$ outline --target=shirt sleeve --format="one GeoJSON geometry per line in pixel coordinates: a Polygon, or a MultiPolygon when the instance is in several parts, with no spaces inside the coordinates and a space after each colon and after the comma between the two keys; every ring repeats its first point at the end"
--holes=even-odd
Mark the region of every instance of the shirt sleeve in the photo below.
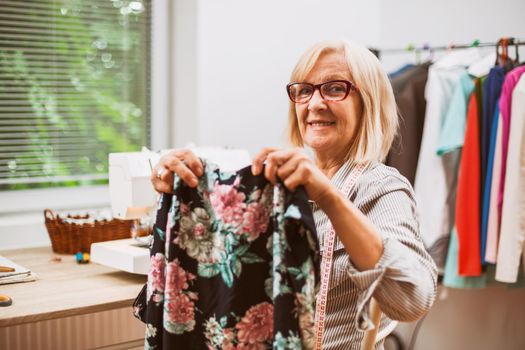
{"type": "Polygon", "coordinates": [[[358,301],[356,322],[357,329],[366,330],[371,326],[368,315],[369,304],[372,297],[376,299],[383,313],[389,318],[400,321],[413,321],[421,317],[429,310],[435,299],[437,282],[437,269],[435,263],[425,249],[419,234],[419,228],[413,191],[409,183],[396,170],[388,170],[386,174],[377,174],[367,175],[359,181],[354,194],[351,199],[362,212],[374,223],[382,238],[384,249],[379,261],[373,269],[362,271],[356,270],[349,255],[347,273],[354,284],[362,291],[358,301]]]}

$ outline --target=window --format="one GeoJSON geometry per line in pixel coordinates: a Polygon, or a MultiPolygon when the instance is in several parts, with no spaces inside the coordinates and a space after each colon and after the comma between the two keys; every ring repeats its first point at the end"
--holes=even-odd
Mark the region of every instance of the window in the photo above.
{"type": "Polygon", "coordinates": [[[100,184],[107,183],[108,152],[138,151],[142,145],[150,146],[150,90],[151,0],[129,1],[92,0],[88,1],[72,0],[42,0],[10,1],[0,0],[0,191],[100,184]]]}

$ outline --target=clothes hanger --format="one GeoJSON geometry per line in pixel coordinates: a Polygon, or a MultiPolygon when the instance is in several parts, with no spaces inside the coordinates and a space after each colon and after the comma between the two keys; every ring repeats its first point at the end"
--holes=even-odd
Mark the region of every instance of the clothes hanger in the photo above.
{"type": "Polygon", "coordinates": [[[423,46],[423,50],[425,50],[429,52],[427,59],[425,62],[432,62],[434,61],[434,57],[435,51],[427,41],[423,46]]]}
{"type": "Polygon", "coordinates": [[[515,49],[515,64],[519,64],[519,52],[518,41],[514,38],[511,39],[511,44],[513,44],[515,49]]]}
{"type": "Polygon", "coordinates": [[[502,54],[503,56],[503,49],[501,49],[502,53],[500,55],[500,48],[502,48],[504,38],[500,38],[497,43],[496,48],[496,59],[494,65],[496,66],[500,66],[503,59],[502,54]]]}
{"type": "MultiPolygon", "coordinates": [[[[496,52],[491,52],[490,54],[486,55],[479,60],[471,64],[468,69],[468,73],[472,76],[476,78],[480,78],[483,76],[487,75],[494,66],[497,61],[498,54],[496,49],[496,52]]],[[[471,43],[471,47],[478,47],[480,43],[480,39],[476,39],[471,43]]]]}
{"type": "Polygon", "coordinates": [[[413,43],[409,43],[406,49],[406,51],[414,51],[415,55],[415,61],[416,65],[419,65],[420,63],[420,51],[418,48],[417,49],[413,43]]]}
{"type": "MultiPolygon", "coordinates": [[[[509,55],[508,50],[509,44],[514,44],[515,42],[514,38],[509,38],[505,37],[500,39],[496,47],[497,58],[496,59],[496,64],[503,68],[505,72],[512,70],[516,65],[518,61],[511,59],[509,55]],[[501,47],[501,53],[499,52],[501,47]]],[[[518,46],[515,44],[516,54],[519,61],[518,46]]]]}
{"type": "Polygon", "coordinates": [[[515,66],[519,66],[525,64],[525,60],[524,62],[520,62],[519,55],[519,49],[520,41],[515,38],[511,38],[511,44],[513,44],[515,49],[515,57],[514,64],[515,66]]]}

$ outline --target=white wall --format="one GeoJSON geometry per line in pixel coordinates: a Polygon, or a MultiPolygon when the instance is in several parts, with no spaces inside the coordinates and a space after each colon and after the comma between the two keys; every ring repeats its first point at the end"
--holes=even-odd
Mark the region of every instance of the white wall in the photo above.
{"type": "MultiPolygon", "coordinates": [[[[197,6],[195,17],[196,27],[195,74],[192,78],[197,78],[197,88],[194,100],[197,105],[193,115],[175,115],[175,133],[181,134],[181,125],[191,118],[197,129],[174,140],[174,146],[182,146],[192,140],[201,145],[215,145],[245,148],[252,154],[265,146],[280,146],[284,144],[284,132],[287,116],[288,101],[285,90],[293,66],[304,49],[321,39],[350,37],[362,43],[377,43],[380,34],[379,17],[379,1],[343,1],[329,0],[323,1],[303,0],[279,1],[275,0],[261,1],[243,1],[235,0],[213,1],[200,0],[197,6]]],[[[188,95],[179,98],[175,90],[175,101],[187,105],[188,95]]],[[[187,67],[187,53],[182,53],[185,69],[194,70],[193,66],[187,67]]]]}
{"type": "MultiPolygon", "coordinates": [[[[381,0],[380,8],[381,26],[379,43],[381,47],[396,47],[405,48],[410,42],[420,46],[426,43],[436,46],[446,46],[450,43],[461,44],[470,44],[475,38],[485,42],[495,42],[503,36],[520,38],[525,41],[525,26],[524,22],[525,6],[525,0],[503,0],[496,2],[492,0],[444,0],[438,1],[424,0],[420,1],[410,0],[399,0],[393,1],[381,0]]],[[[390,69],[407,60],[413,61],[416,56],[412,54],[385,55],[382,60],[386,68],[390,69]]],[[[525,48],[523,45],[520,50],[522,58],[525,53],[525,48]]],[[[492,48],[487,50],[496,50],[492,48]]]]}
{"type": "MultiPolygon", "coordinates": [[[[512,36],[525,39],[525,0],[506,0],[497,2],[486,0],[424,0],[420,1],[398,0],[394,1],[320,0],[253,1],[245,0],[175,0],[175,40],[174,44],[175,84],[172,146],[180,147],[191,141],[204,145],[221,145],[248,149],[252,155],[263,146],[283,145],[288,103],[284,87],[299,55],[309,46],[321,39],[346,38],[381,48],[402,48],[411,43],[421,45],[426,42],[436,46],[471,43],[474,39],[493,42],[503,36],[512,36]]],[[[525,289],[509,290],[503,288],[490,288],[476,291],[450,290],[446,299],[438,301],[421,328],[415,349],[525,349],[525,332],[520,332],[525,322],[525,289]]],[[[388,71],[408,61],[414,61],[414,54],[383,55],[382,61],[388,71]]],[[[414,324],[403,324],[397,328],[407,346],[414,324]]],[[[521,58],[525,57],[525,47],[521,47],[521,58]]]]}
{"type": "MultiPolygon", "coordinates": [[[[491,0],[469,1],[446,0],[442,1],[388,0],[359,1],[355,0],[269,0],[265,1],[243,0],[199,0],[195,1],[175,0],[174,13],[174,88],[173,97],[174,109],[171,147],[180,147],[191,141],[201,145],[215,145],[245,148],[252,154],[265,146],[285,145],[284,130],[286,123],[288,103],[284,87],[295,63],[305,49],[319,40],[345,38],[381,48],[404,48],[410,43],[439,45],[471,43],[474,39],[492,42],[503,36],[525,37],[523,18],[525,11],[525,0],[503,0],[496,4],[491,0]]],[[[387,69],[391,70],[408,61],[414,61],[414,54],[383,55],[382,60],[387,69]]],[[[525,57],[525,46],[520,50],[525,57]]]]}

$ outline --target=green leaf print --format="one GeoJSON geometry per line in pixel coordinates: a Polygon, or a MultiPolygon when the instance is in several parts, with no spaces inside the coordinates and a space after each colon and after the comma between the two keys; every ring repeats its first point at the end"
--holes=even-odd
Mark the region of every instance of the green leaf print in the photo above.
{"type": "Polygon", "coordinates": [[[302,264],[300,268],[294,267],[289,267],[287,268],[288,272],[294,276],[297,280],[303,279],[309,276],[309,275],[313,269],[313,267],[310,260],[307,260],[302,264]]]}
{"type": "Polygon", "coordinates": [[[222,233],[226,236],[225,241],[225,249],[227,253],[231,253],[232,252],[234,247],[238,245],[239,243],[238,237],[231,231],[224,230],[220,233],[222,233]]]}
{"type": "Polygon", "coordinates": [[[179,335],[185,333],[185,332],[189,332],[193,330],[195,326],[195,321],[193,320],[185,324],[173,323],[166,320],[164,320],[164,329],[170,333],[179,335]]]}
{"type": "Polygon", "coordinates": [[[220,264],[220,270],[221,276],[225,284],[230,288],[232,287],[233,283],[234,276],[232,271],[229,265],[227,264],[220,264]]]}
{"type": "Polygon", "coordinates": [[[300,350],[303,348],[302,345],[301,338],[296,334],[290,331],[288,337],[284,337],[279,331],[275,336],[275,339],[273,343],[273,350],[300,350]]]}
{"type": "Polygon", "coordinates": [[[237,277],[241,277],[240,276],[242,269],[242,264],[240,259],[235,259],[235,263],[234,270],[236,272],[234,272],[237,277]]]}
{"type": "Polygon", "coordinates": [[[238,247],[237,247],[234,252],[234,254],[241,256],[245,254],[248,250],[249,249],[249,245],[243,245],[238,247]]]}
{"type": "Polygon", "coordinates": [[[219,321],[220,326],[224,328],[227,326],[227,316],[223,316],[219,321]]]}
{"type": "Polygon", "coordinates": [[[244,263],[249,263],[247,264],[256,263],[260,263],[264,262],[264,260],[255,254],[250,252],[248,252],[246,253],[240,257],[240,260],[244,263]]]}
{"type": "Polygon", "coordinates": [[[297,277],[301,275],[301,269],[294,267],[288,267],[287,270],[293,275],[297,277]]]}
{"type": "Polygon", "coordinates": [[[160,229],[157,227],[155,227],[155,231],[159,236],[161,240],[161,241],[165,241],[165,232],[160,229]]]}
{"type": "Polygon", "coordinates": [[[225,171],[221,171],[220,173],[219,171],[219,179],[222,181],[226,181],[230,179],[236,175],[236,173],[234,172],[225,171]]]}
{"type": "MultiPolygon", "coordinates": [[[[219,222],[218,220],[214,220],[211,225],[210,228],[211,231],[213,232],[217,232],[219,227],[219,222]]],[[[208,211],[207,211],[208,213],[210,212],[208,211]]]]}
{"type": "Polygon", "coordinates": [[[218,265],[216,264],[198,264],[198,275],[202,277],[207,277],[209,278],[217,275],[220,273],[220,269],[218,265]]]}

